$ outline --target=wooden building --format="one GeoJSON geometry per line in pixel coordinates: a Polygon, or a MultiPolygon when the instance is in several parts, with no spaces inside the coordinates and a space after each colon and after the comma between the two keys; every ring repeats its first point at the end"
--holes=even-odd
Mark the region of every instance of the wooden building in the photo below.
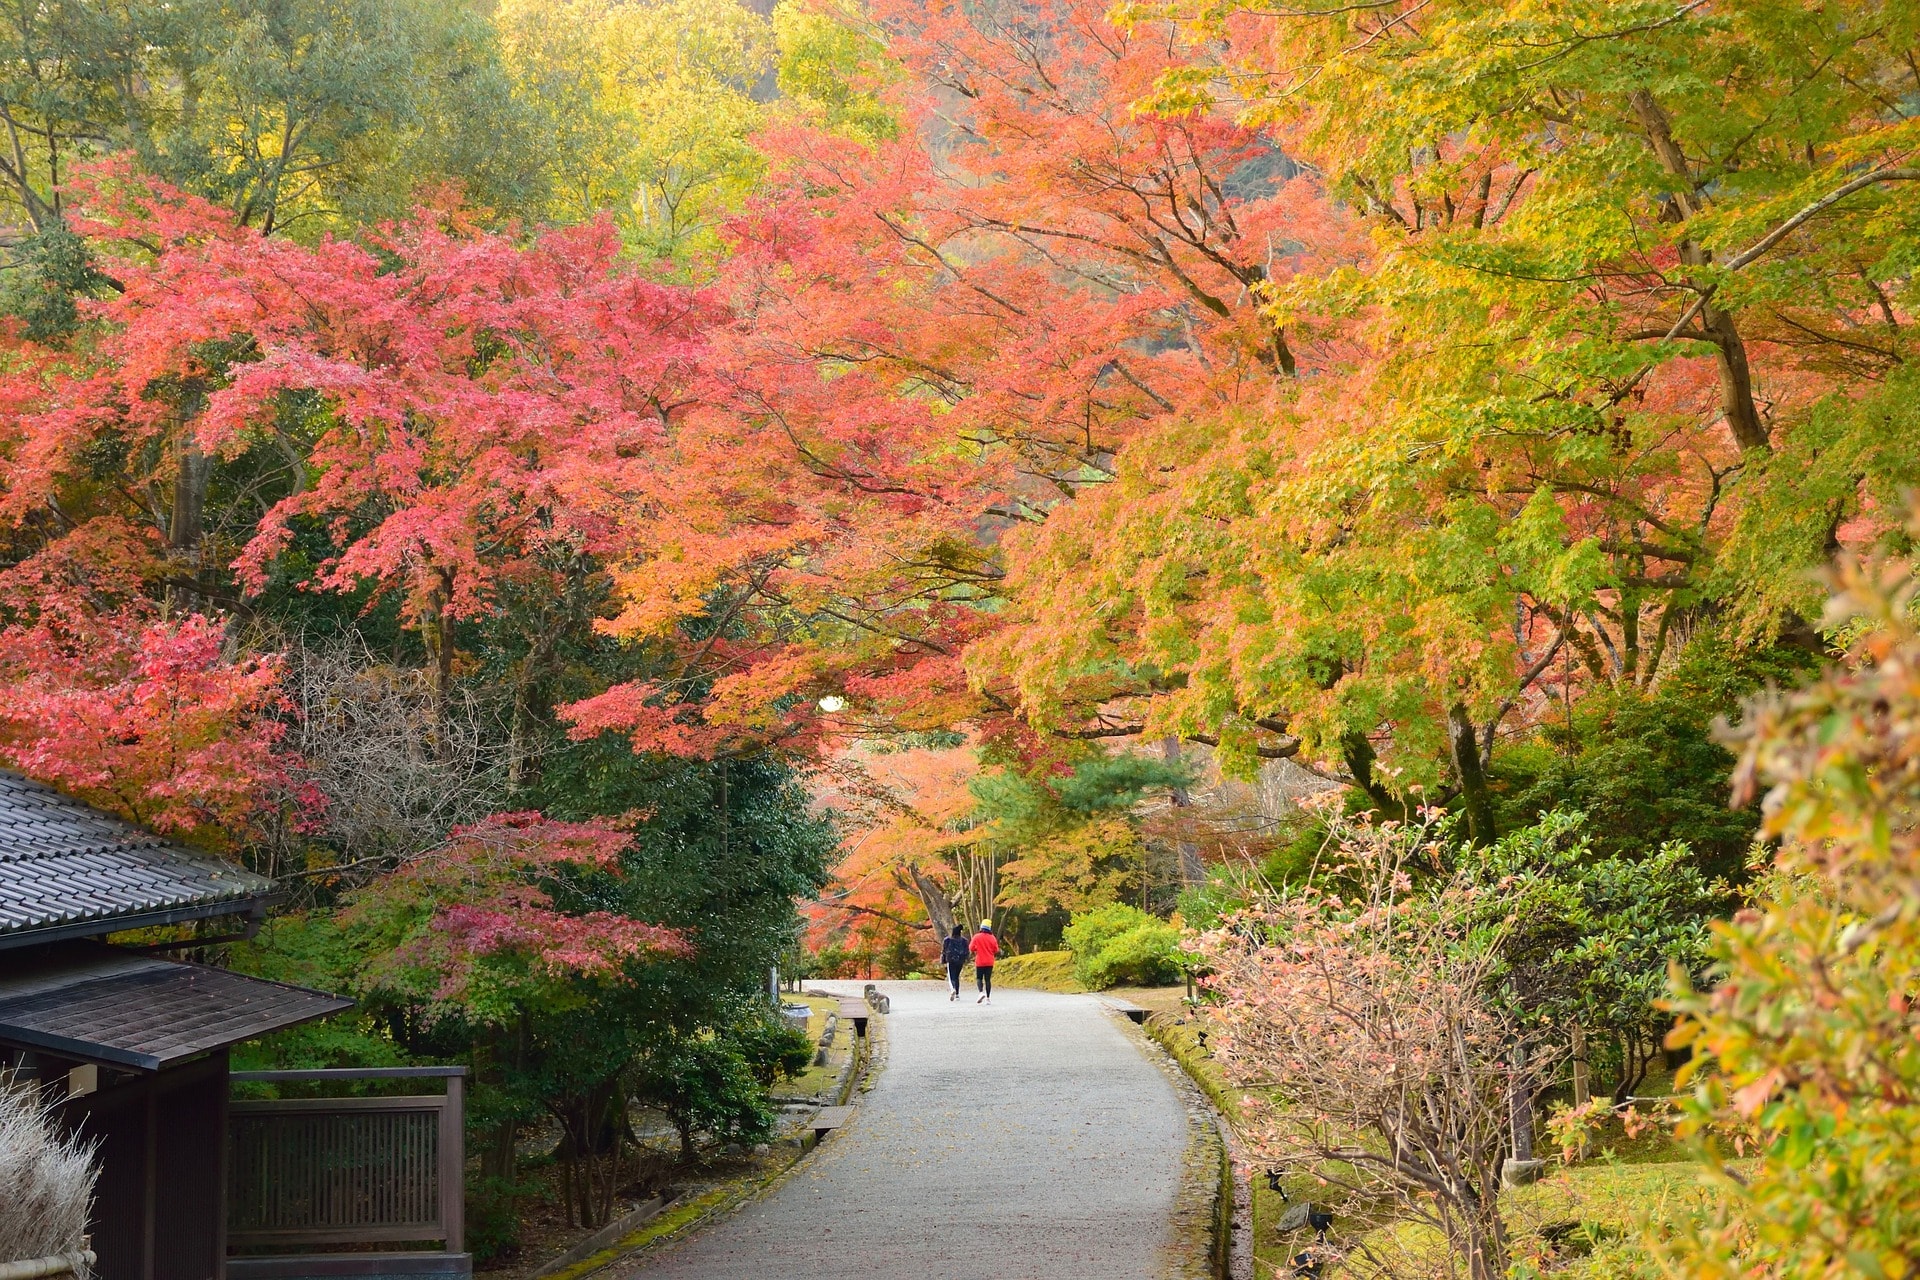
{"type": "MultiPolygon", "coordinates": [[[[39,1083],[70,1125],[98,1141],[101,1171],[91,1232],[100,1280],[290,1280],[335,1275],[460,1275],[472,1270],[461,1248],[460,1068],[428,1068],[406,1073],[447,1078],[447,1094],[420,1098],[305,1099],[230,1104],[230,1046],[347,1008],[352,1002],[329,994],[166,958],[166,950],[106,945],[107,934],[197,921],[195,947],[248,934],[274,894],[271,882],[131,826],[13,773],[0,770],[0,1069],[39,1083]],[[409,1252],[383,1264],[381,1254],[288,1255],[287,1244],[365,1245],[399,1240],[440,1242],[438,1253],[409,1252]],[[281,1247],[272,1257],[229,1259],[234,1178],[245,1178],[242,1239],[281,1247]]],[[[280,1080],[352,1078],[401,1072],[260,1073],[280,1080]]]]}

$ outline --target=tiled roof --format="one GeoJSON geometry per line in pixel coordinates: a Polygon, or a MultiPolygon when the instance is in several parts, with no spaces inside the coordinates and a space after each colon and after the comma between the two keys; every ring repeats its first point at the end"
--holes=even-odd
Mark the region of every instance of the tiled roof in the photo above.
{"type": "Polygon", "coordinates": [[[0,769],[0,948],[247,910],[273,887],[267,879],[173,844],[14,773],[0,769]]]}
{"type": "Polygon", "coordinates": [[[152,1071],[177,1061],[349,1008],[352,1001],[299,987],[252,978],[215,968],[158,959],[92,943],[62,943],[9,962],[0,981],[0,1041],[77,1059],[152,1071]]]}

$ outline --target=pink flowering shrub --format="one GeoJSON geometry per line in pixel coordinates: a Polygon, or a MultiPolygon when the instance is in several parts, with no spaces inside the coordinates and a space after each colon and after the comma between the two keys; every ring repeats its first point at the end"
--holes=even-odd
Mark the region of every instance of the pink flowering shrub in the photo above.
{"type": "MultiPolygon", "coordinates": [[[[1205,984],[1221,1001],[1211,1012],[1213,1049],[1230,1082],[1246,1091],[1243,1134],[1254,1158],[1270,1167],[1308,1172],[1340,1213],[1423,1223],[1445,1236],[1454,1268],[1475,1280],[1505,1276],[1510,1246],[1497,1199],[1516,1106],[1524,1117],[1553,1059],[1499,991],[1501,919],[1489,892],[1436,872],[1442,860],[1431,827],[1335,820],[1340,863],[1314,887],[1272,896],[1201,936],[1197,948],[1213,972],[1205,984]]],[[[1354,1275],[1432,1275],[1433,1260],[1392,1257],[1382,1247],[1358,1241],[1322,1248],[1354,1275]]]]}

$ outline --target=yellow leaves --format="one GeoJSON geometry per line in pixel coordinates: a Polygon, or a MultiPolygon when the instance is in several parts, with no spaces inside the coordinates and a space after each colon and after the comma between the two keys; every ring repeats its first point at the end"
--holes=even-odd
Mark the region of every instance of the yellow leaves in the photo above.
{"type": "Polygon", "coordinates": [[[1024,849],[1018,857],[1002,866],[1002,902],[1034,910],[1080,913],[1117,900],[1136,882],[1147,852],[1133,823],[1123,816],[1110,816],[1074,826],[1024,849]]]}
{"type": "Polygon", "coordinates": [[[767,21],[734,0],[655,0],[649,3],[615,3],[606,0],[505,0],[495,18],[516,90],[545,116],[558,181],[554,216],[578,220],[609,211],[641,249],[657,256],[676,258],[716,249],[716,221],[748,194],[764,166],[746,139],[762,122],[764,110],[751,93],[773,63],[773,35],[767,21]]]}

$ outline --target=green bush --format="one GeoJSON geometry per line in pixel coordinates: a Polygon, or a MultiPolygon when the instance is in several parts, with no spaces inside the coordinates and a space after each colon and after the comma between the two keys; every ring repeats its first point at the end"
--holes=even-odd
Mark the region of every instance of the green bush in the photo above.
{"type": "Polygon", "coordinates": [[[465,1244],[477,1264],[512,1257],[518,1252],[523,1224],[521,1206],[538,1192],[536,1185],[530,1181],[522,1182],[490,1175],[469,1178],[466,1191],[465,1244]]]}
{"type": "Polygon", "coordinates": [[[636,1080],[642,1100],[664,1112],[679,1134],[682,1159],[692,1160],[696,1154],[695,1133],[706,1132],[717,1141],[750,1145],[770,1138],[776,1117],[762,1085],[736,1043],[716,1038],[689,1038],[670,1042],[646,1060],[636,1080]]]}
{"type": "Polygon", "coordinates": [[[1075,915],[1063,934],[1066,946],[1073,953],[1075,976],[1089,989],[1100,990],[1124,983],[1132,985],[1156,985],[1178,981],[1181,934],[1173,925],[1135,907],[1117,903],[1075,915]]]}
{"type": "Polygon", "coordinates": [[[745,1017],[728,1030],[727,1038],[738,1051],[756,1081],[763,1086],[772,1086],[778,1077],[797,1078],[811,1063],[814,1045],[807,1035],[766,1014],[756,1014],[745,1017]]]}

